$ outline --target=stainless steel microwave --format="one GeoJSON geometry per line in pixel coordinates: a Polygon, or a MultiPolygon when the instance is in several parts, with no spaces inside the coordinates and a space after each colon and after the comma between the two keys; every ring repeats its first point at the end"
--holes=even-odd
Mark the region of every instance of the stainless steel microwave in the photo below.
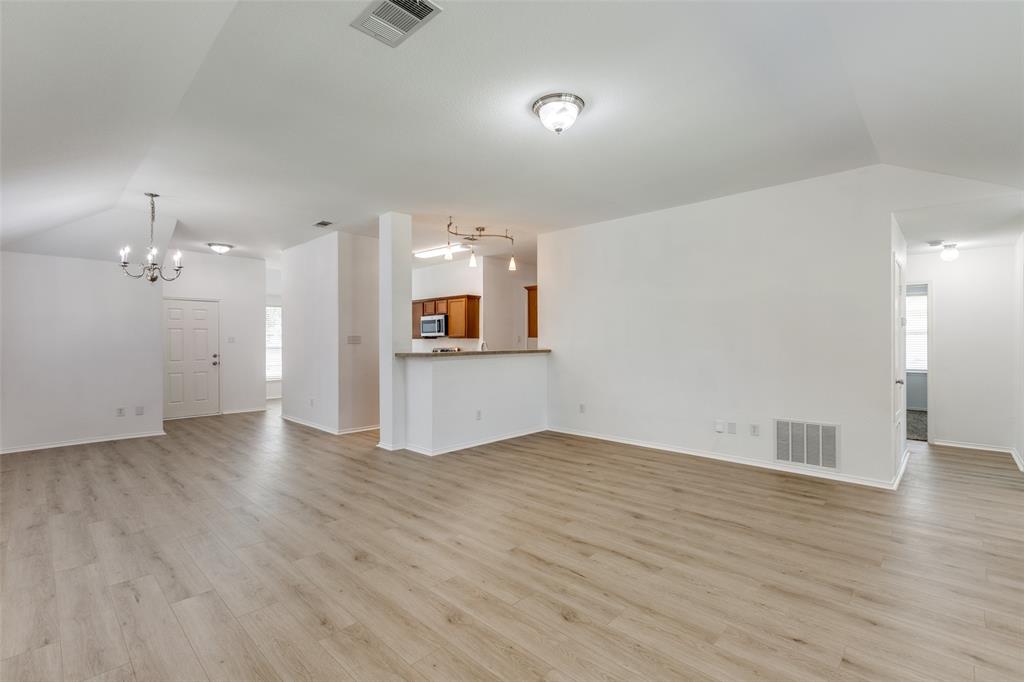
{"type": "Polygon", "coordinates": [[[420,335],[425,338],[434,337],[443,337],[447,335],[446,314],[423,316],[420,319],[420,335]]]}

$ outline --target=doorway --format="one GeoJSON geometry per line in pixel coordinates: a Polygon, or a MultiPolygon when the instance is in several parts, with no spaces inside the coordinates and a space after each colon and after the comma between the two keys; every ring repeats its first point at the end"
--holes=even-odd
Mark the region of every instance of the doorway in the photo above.
{"type": "Polygon", "coordinates": [[[928,283],[911,283],[906,286],[906,377],[907,399],[907,436],[909,440],[928,441],[928,375],[930,316],[930,295],[928,283]]]}
{"type": "Polygon", "coordinates": [[[220,408],[219,304],[215,301],[192,299],[165,299],[163,303],[164,350],[165,362],[164,387],[164,419],[171,419],[219,414],[220,408]]]}

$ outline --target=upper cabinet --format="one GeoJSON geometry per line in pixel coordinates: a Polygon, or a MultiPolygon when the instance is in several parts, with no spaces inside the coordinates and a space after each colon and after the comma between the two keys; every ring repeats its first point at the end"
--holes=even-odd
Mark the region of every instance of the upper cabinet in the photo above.
{"type": "Polygon", "coordinates": [[[537,285],[525,286],[527,293],[527,316],[528,338],[538,338],[538,289],[537,285]]]}
{"type": "Polygon", "coordinates": [[[416,339],[421,338],[420,331],[420,317],[427,315],[443,314],[447,315],[447,338],[480,338],[480,296],[467,294],[437,299],[416,300],[412,304],[412,337],[416,339]]]}

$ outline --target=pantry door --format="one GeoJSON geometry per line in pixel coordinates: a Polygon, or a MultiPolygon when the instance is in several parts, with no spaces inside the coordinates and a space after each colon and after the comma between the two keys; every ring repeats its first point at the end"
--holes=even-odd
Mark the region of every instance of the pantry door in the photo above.
{"type": "Polygon", "coordinates": [[[219,307],[216,301],[181,299],[164,299],[163,311],[165,368],[164,385],[164,418],[169,419],[216,414],[220,412],[219,391],[219,372],[221,360],[219,350],[219,307]]]}

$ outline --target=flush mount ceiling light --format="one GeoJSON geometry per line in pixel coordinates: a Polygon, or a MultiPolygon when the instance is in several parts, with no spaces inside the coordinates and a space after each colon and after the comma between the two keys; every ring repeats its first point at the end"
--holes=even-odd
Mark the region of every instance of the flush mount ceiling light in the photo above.
{"type": "Polygon", "coordinates": [[[942,250],[939,255],[942,260],[946,262],[951,262],[956,260],[959,256],[959,251],[955,242],[932,241],[927,244],[933,247],[942,247],[942,250]]]}
{"type": "Polygon", "coordinates": [[[154,242],[155,208],[155,199],[160,195],[153,193],[146,193],[150,202],[150,239],[146,254],[147,263],[139,263],[140,271],[136,274],[132,274],[129,270],[129,263],[128,259],[131,249],[129,245],[124,246],[119,252],[120,256],[120,265],[124,273],[128,276],[135,279],[143,279],[154,284],[159,278],[168,281],[173,281],[179,277],[183,268],[181,264],[182,254],[180,250],[175,253],[173,257],[174,264],[173,269],[173,275],[168,276],[164,272],[162,267],[155,262],[158,252],[154,242]]]}
{"type": "MultiPolygon", "coordinates": [[[[474,246],[476,242],[489,238],[496,238],[505,239],[509,241],[513,249],[513,253],[510,259],[508,267],[508,271],[517,271],[514,255],[514,239],[506,228],[505,234],[487,234],[485,226],[477,226],[473,228],[473,233],[461,233],[450,216],[447,228],[448,237],[457,236],[474,246]]],[[[477,267],[474,248],[470,260],[469,267],[477,267]]],[[[447,255],[446,259],[451,260],[447,255]]]]}
{"type": "Polygon", "coordinates": [[[417,258],[427,259],[445,255],[445,260],[452,260],[448,255],[461,252],[468,250],[468,248],[457,242],[444,246],[416,252],[413,255],[417,258]]]}
{"type": "Polygon", "coordinates": [[[573,125],[585,105],[584,100],[575,94],[569,93],[552,93],[539,98],[532,104],[532,111],[537,115],[544,126],[559,135],[573,125]]]}
{"type": "Polygon", "coordinates": [[[223,243],[207,243],[208,247],[216,253],[220,255],[223,255],[229,252],[234,246],[229,244],[223,243]]]}

